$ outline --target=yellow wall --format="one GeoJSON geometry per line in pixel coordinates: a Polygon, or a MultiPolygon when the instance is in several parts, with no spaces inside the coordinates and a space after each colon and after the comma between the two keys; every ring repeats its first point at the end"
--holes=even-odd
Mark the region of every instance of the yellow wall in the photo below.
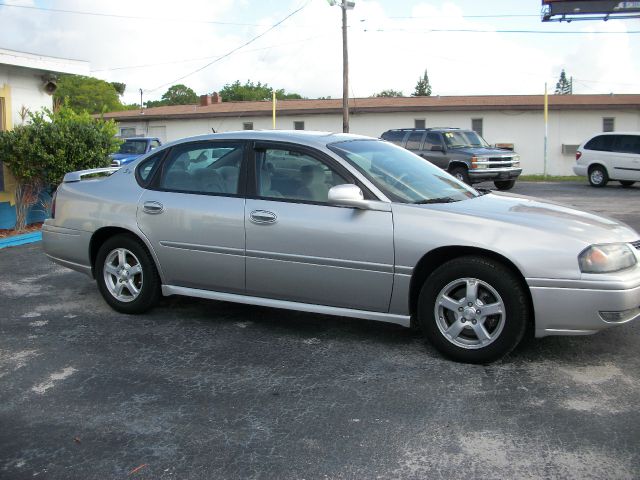
{"type": "MultiPolygon", "coordinates": [[[[15,181],[6,166],[3,165],[4,183],[4,191],[0,191],[0,202],[10,202],[11,206],[15,204],[15,181]]],[[[4,116],[2,124],[4,125],[5,129],[9,130],[13,128],[12,120],[11,89],[9,85],[5,84],[0,87],[0,95],[4,100],[4,116]]]]}

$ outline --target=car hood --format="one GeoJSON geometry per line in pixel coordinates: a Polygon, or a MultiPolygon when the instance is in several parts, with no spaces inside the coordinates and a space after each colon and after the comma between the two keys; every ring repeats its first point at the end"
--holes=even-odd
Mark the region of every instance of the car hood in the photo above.
{"type": "Polygon", "coordinates": [[[451,149],[451,152],[466,154],[470,156],[472,155],[481,156],[510,156],[517,155],[516,153],[510,150],[488,147],[468,147],[466,148],[457,148],[451,149]]]}
{"type": "Polygon", "coordinates": [[[434,209],[485,219],[503,222],[512,226],[517,225],[551,234],[561,235],[590,244],[597,243],[629,242],[638,240],[639,236],[632,228],[616,220],[591,213],[582,211],[553,202],[519,195],[503,193],[491,193],[469,200],[446,204],[425,205],[420,207],[434,209]]]}
{"type": "Polygon", "coordinates": [[[126,154],[116,153],[111,155],[112,160],[117,160],[134,159],[140,156],[141,155],[135,154],[126,154]]]}

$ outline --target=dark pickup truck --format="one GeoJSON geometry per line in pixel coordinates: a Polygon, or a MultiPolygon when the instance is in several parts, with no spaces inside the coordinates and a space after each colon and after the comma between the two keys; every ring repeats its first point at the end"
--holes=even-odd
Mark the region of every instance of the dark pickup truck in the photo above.
{"type": "Polygon", "coordinates": [[[447,171],[460,180],[470,184],[486,181],[493,181],[498,190],[507,190],[513,187],[521,172],[519,155],[509,150],[492,147],[480,136],[474,131],[455,128],[406,128],[389,130],[383,133],[381,138],[405,148],[447,171]]]}

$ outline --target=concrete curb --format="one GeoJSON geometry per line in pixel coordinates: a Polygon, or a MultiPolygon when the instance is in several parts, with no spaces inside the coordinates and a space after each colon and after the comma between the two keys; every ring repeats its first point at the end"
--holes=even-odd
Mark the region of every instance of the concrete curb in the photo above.
{"type": "Polygon", "coordinates": [[[4,239],[0,239],[0,249],[4,248],[9,247],[17,246],[30,243],[38,242],[42,240],[42,233],[39,231],[10,237],[4,239]]]}

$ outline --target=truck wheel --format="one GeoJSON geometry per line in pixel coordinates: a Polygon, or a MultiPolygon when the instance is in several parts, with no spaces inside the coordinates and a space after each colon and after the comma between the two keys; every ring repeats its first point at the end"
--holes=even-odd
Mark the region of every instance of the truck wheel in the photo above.
{"type": "Polygon", "coordinates": [[[516,181],[515,179],[511,180],[498,180],[494,181],[494,184],[498,190],[510,190],[515,185],[516,181]]]}
{"type": "Polygon", "coordinates": [[[531,315],[525,287],[513,271],[495,260],[480,256],[464,256],[446,262],[432,273],[425,282],[420,293],[418,305],[418,321],[428,341],[445,356],[459,362],[485,364],[495,361],[512,351],[522,340],[531,315]]]}
{"type": "Polygon", "coordinates": [[[469,177],[467,168],[459,166],[455,167],[453,167],[449,172],[450,174],[460,181],[461,181],[467,184],[471,185],[470,177],[469,177]]]}

